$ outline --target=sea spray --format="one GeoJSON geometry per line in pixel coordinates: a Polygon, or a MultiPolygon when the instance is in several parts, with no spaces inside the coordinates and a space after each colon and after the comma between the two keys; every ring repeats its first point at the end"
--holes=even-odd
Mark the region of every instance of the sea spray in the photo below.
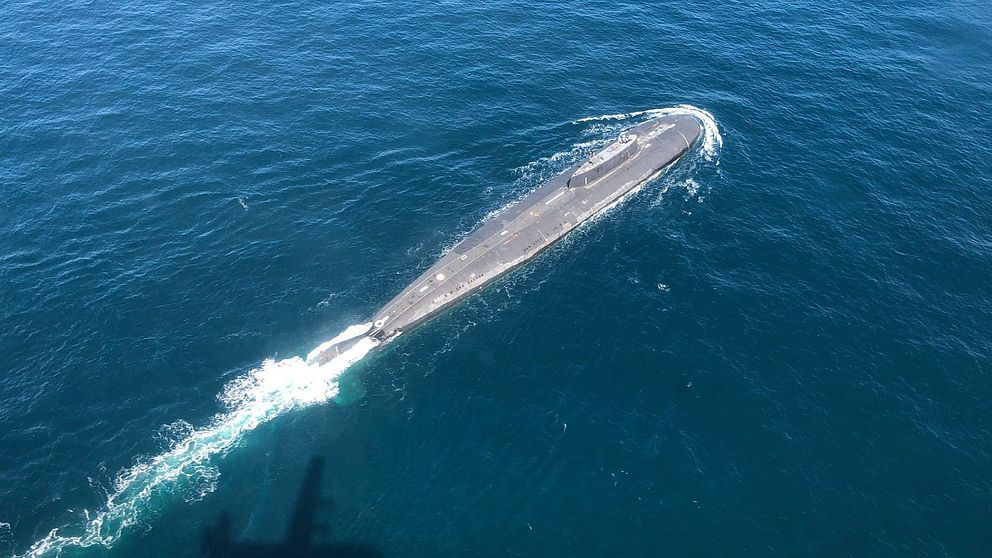
{"type": "MultiPolygon", "coordinates": [[[[349,350],[323,365],[311,364],[298,357],[281,360],[267,360],[260,366],[226,385],[219,398],[226,411],[215,416],[206,427],[186,430],[169,450],[125,470],[117,479],[114,488],[100,510],[83,512],[85,520],[79,535],[63,535],[55,528],[28,549],[24,557],[56,556],[67,547],[111,546],[122,535],[126,528],[142,520],[147,513],[157,507],[156,500],[171,495],[185,487],[192,487],[193,500],[212,491],[218,472],[211,460],[227,453],[248,433],[260,425],[294,409],[326,402],[338,393],[338,380],[344,371],[367,354],[377,343],[371,339],[364,339],[349,350]]],[[[351,327],[336,338],[348,338],[365,324],[351,327]]]]}

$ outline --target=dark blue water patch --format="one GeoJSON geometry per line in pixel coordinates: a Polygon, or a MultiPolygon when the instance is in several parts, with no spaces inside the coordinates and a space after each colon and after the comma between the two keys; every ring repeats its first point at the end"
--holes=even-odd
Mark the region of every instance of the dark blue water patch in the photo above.
{"type": "Polygon", "coordinates": [[[504,281],[361,363],[344,378],[339,401],[291,411],[259,426],[212,460],[209,475],[182,480],[148,501],[112,548],[67,549],[65,555],[203,555],[202,540],[227,515],[236,542],[282,541],[310,465],[319,459],[327,544],[355,544],[385,555],[823,555],[988,555],[990,308],[989,152],[987,137],[992,39],[985,5],[866,3],[644,5],[620,2],[317,5],[308,2],[107,5],[16,2],[0,28],[0,301],[0,546],[18,556],[56,527],[72,535],[105,504],[121,471],[160,455],[192,428],[208,426],[223,409],[216,395],[267,357],[290,358],[364,319],[484,217],[547,178],[633,120],[576,120],[687,102],[714,113],[726,143],[718,159],[683,165],[504,281]]]}

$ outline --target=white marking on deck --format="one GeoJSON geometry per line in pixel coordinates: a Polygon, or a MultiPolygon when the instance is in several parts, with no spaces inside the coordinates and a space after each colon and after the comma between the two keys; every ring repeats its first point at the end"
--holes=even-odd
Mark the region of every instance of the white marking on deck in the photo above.
{"type": "Polygon", "coordinates": [[[554,201],[565,193],[564,189],[557,194],[545,202],[545,205],[549,205],[554,201]]]}

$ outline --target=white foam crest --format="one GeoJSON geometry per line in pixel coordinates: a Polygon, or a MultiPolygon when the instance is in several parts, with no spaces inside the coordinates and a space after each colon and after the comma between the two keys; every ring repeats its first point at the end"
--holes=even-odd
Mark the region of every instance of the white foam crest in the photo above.
{"type": "MultiPolygon", "coordinates": [[[[346,369],[366,355],[377,343],[367,337],[338,357],[322,365],[308,363],[299,357],[278,360],[268,359],[260,366],[228,383],[218,397],[227,410],[215,416],[206,427],[192,429],[177,423],[177,428],[166,428],[180,434],[169,450],[142,462],[122,472],[102,508],[94,512],[84,511],[85,520],[78,535],[62,535],[56,528],[30,547],[21,557],[57,556],[67,547],[111,546],[127,528],[141,521],[145,514],[160,507],[166,497],[181,493],[189,500],[198,499],[213,491],[219,473],[211,461],[232,449],[250,432],[259,426],[291,410],[328,401],[338,393],[340,376],[346,369]]],[[[328,344],[355,337],[355,331],[367,330],[367,323],[349,327],[328,344]]]]}
{"type": "Polygon", "coordinates": [[[684,183],[688,198],[689,197],[697,197],[700,187],[699,183],[692,178],[688,178],[684,183]]]}
{"type": "Polygon", "coordinates": [[[683,104],[675,107],[651,109],[633,112],[587,117],[576,120],[575,123],[616,120],[624,120],[646,116],[653,118],[671,115],[689,115],[695,117],[702,123],[704,130],[702,150],[707,159],[711,161],[716,160],[723,145],[723,139],[716,121],[711,113],[703,109],[687,104],[683,104]]]}
{"type": "Polygon", "coordinates": [[[661,109],[649,109],[640,111],[624,113],[611,114],[581,118],[573,122],[580,123],[607,120],[623,120],[633,118],[647,114],[651,114],[653,110],[663,110],[661,109]]]}

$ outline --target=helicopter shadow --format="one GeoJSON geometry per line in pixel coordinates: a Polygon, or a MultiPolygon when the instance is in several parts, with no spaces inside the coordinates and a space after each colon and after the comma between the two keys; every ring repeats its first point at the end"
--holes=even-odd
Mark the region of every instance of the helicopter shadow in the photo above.
{"type": "Polygon", "coordinates": [[[231,512],[223,512],[215,523],[204,530],[201,540],[201,555],[206,558],[382,558],[382,554],[372,546],[360,543],[330,542],[326,540],[330,534],[330,526],[318,518],[319,513],[330,508],[333,502],[320,496],[320,484],[324,461],[319,456],[311,459],[297,498],[285,537],[281,542],[256,542],[233,540],[232,535],[233,524],[231,512]]]}

